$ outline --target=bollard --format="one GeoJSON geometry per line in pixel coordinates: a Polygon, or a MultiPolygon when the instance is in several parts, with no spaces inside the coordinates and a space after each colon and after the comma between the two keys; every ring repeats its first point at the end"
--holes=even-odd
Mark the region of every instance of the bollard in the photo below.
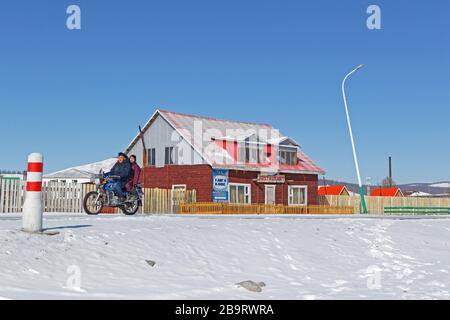
{"type": "Polygon", "coordinates": [[[28,156],[28,167],[27,182],[25,202],[23,206],[22,223],[23,231],[37,233],[42,232],[42,223],[43,215],[41,194],[42,184],[43,162],[43,156],[38,153],[33,153],[28,156]]]}

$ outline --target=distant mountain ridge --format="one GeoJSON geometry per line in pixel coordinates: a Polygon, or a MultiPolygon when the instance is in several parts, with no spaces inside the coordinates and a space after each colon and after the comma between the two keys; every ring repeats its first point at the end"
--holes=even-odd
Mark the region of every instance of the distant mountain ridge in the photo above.
{"type": "MultiPolygon", "coordinates": [[[[427,193],[433,195],[450,194],[450,181],[439,181],[441,182],[423,183],[422,182],[416,183],[402,184],[396,185],[405,193],[416,192],[427,193]]],[[[359,188],[358,184],[354,183],[350,183],[341,181],[331,180],[325,179],[325,185],[345,185],[349,191],[355,193],[359,193],[359,188]]],[[[324,180],[321,179],[319,182],[319,186],[324,185],[324,180]]],[[[363,185],[364,192],[367,194],[367,185],[363,185]]],[[[379,186],[377,185],[370,185],[371,190],[379,186]]]]}

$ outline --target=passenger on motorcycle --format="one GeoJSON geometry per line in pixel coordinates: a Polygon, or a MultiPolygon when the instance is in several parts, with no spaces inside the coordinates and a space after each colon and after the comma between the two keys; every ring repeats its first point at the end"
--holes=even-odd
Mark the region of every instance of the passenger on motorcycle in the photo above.
{"type": "Polygon", "coordinates": [[[137,163],[136,162],[136,156],[134,155],[129,156],[129,160],[131,164],[131,173],[125,186],[126,193],[127,192],[131,192],[136,185],[140,184],[140,179],[141,169],[137,163]]]}
{"type": "Polygon", "coordinates": [[[110,172],[105,175],[109,176],[113,176],[117,177],[114,185],[113,190],[119,197],[120,202],[125,200],[124,188],[126,183],[130,176],[131,172],[131,164],[126,154],[120,152],[118,155],[118,160],[112,168],[110,172]]]}

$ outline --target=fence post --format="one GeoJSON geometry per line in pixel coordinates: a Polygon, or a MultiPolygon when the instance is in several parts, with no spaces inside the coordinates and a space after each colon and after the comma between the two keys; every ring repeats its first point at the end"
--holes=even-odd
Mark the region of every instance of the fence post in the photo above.
{"type": "Polygon", "coordinates": [[[4,189],[3,185],[4,181],[0,176],[0,213],[3,213],[3,203],[4,199],[3,196],[4,190],[2,189],[4,189]]]}

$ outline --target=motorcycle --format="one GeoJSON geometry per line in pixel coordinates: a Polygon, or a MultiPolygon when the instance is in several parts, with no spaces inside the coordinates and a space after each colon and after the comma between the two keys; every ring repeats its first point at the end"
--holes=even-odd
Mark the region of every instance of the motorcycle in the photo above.
{"type": "Polygon", "coordinates": [[[143,193],[141,185],[135,185],[131,191],[127,193],[125,200],[121,201],[118,196],[114,193],[113,189],[115,182],[119,177],[107,175],[101,170],[99,174],[94,176],[91,181],[95,183],[98,190],[87,193],[83,200],[83,207],[86,213],[90,215],[98,215],[104,207],[115,208],[120,208],[125,215],[134,215],[142,204],[143,193]]]}

